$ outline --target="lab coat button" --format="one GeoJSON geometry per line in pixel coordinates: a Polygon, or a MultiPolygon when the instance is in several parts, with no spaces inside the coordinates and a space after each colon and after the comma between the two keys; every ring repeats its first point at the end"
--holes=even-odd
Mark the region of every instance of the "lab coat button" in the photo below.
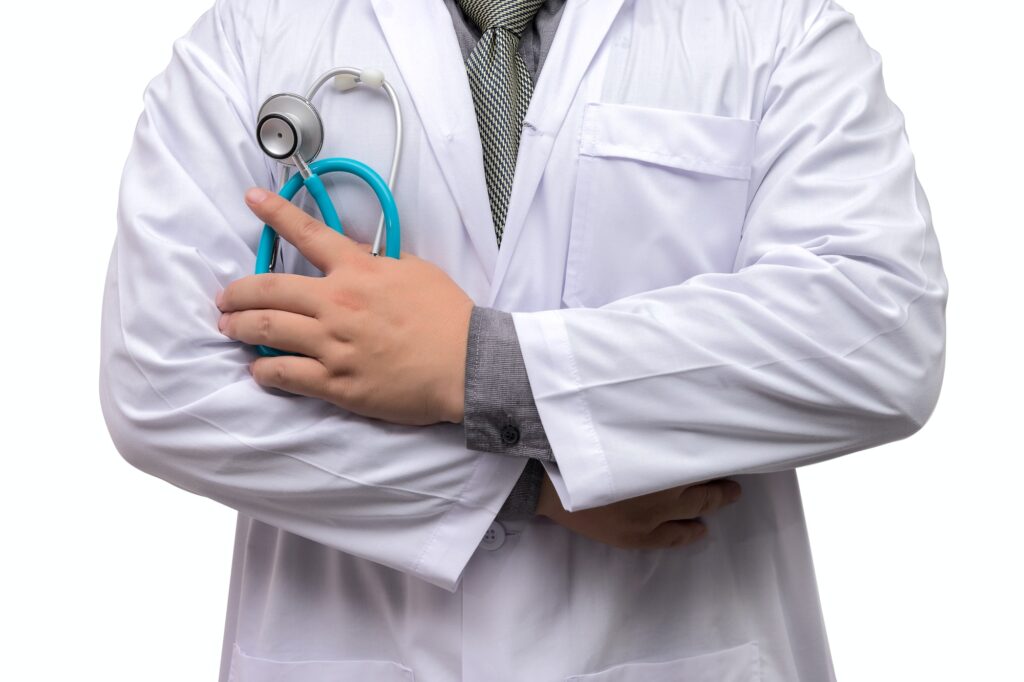
{"type": "Polygon", "coordinates": [[[515,425],[507,424],[501,428],[500,436],[503,444],[507,446],[511,446],[517,444],[520,439],[520,431],[515,425]]]}
{"type": "Polygon", "coordinates": [[[486,531],[480,545],[484,549],[491,551],[499,549],[505,541],[506,533],[504,526],[500,522],[494,521],[486,531]]]}

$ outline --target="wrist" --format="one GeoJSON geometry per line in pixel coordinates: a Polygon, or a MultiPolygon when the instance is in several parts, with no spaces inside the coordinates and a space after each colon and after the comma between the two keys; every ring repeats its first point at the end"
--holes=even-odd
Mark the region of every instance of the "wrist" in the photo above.
{"type": "Polygon", "coordinates": [[[554,519],[557,514],[563,510],[560,500],[548,475],[546,469],[543,474],[535,515],[539,516],[543,516],[554,519]]]}
{"type": "Polygon", "coordinates": [[[464,303],[462,312],[458,317],[458,331],[455,336],[461,343],[452,358],[451,365],[439,392],[441,409],[441,420],[461,425],[465,417],[465,405],[467,366],[469,351],[469,337],[472,311],[474,307],[472,302],[467,297],[464,303]]]}
{"type": "Polygon", "coordinates": [[[459,378],[454,382],[454,386],[446,391],[446,398],[443,402],[444,407],[442,421],[460,424],[464,421],[465,401],[464,378],[459,378]]]}

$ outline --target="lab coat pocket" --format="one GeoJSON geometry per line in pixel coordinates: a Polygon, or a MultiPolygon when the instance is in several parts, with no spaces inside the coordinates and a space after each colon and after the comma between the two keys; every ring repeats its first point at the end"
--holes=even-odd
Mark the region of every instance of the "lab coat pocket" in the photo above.
{"type": "Polygon", "coordinates": [[[596,307],[629,295],[676,284],[702,272],[731,272],[746,212],[757,121],[622,104],[592,103],[585,108],[580,141],[576,185],[563,300],[569,307],[596,307]]]}
{"type": "Polygon", "coordinates": [[[228,678],[229,682],[363,682],[370,680],[377,682],[415,682],[412,670],[396,662],[385,660],[296,660],[286,661],[255,657],[244,653],[236,644],[233,651],[228,678]]]}
{"type": "Polygon", "coordinates": [[[733,648],[691,657],[661,662],[645,662],[629,663],[612,667],[600,672],[569,677],[565,682],[759,682],[761,678],[759,649],[756,642],[750,642],[733,648]]]}

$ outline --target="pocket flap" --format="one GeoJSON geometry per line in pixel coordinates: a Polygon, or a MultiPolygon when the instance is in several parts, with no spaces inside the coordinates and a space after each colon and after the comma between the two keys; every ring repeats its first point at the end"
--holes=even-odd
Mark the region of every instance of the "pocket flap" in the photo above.
{"type": "Polygon", "coordinates": [[[759,649],[756,642],[751,642],[733,648],[685,658],[662,662],[641,662],[619,665],[600,672],[570,677],[565,682],[758,682],[760,675],[759,649]]]}
{"type": "Polygon", "coordinates": [[[746,180],[751,176],[751,162],[758,123],[752,120],[623,104],[591,103],[585,108],[580,153],[589,156],[627,158],[684,170],[746,180]]]}

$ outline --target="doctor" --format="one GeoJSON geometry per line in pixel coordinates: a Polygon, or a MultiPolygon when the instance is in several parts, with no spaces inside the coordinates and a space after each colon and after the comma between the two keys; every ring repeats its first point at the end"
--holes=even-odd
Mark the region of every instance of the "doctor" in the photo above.
{"type": "MultiPolygon", "coordinates": [[[[169,68],[151,83],[125,172],[104,304],[101,399],[111,433],[123,457],[143,470],[239,510],[221,680],[255,680],[719,682],[833,679],[794,467],[908,437],[929,418],[939,392],[943,368],[946,284],[927,200],[918,182],[901,112],[885,94],[880,63],[849,14],[831,0],[773,0],[755,3],[621,0],[490,2],[220,0],[177,44],[169,68]],[[405,160],[396,183],[406,253],[397,261],[368,255],[378,209],[372,194],[351,182],[332,185],[349,239],[260,188],[280,186],[280,168],[261,155],[251,132],[261,100],[272,93],[300,88],[327,67],[348,63],[382,68],[395,85],[407,113],[405,160]],[[249,277],[262,220],[290,241],[277,274],[249,277]],[[255,360],[254,342],[308,355],[255,360]]],[[[349,156],[386,169],[391,153],[388,101],[370,90],[320,100],[328,134],[323,155],[349,156]]]]}

